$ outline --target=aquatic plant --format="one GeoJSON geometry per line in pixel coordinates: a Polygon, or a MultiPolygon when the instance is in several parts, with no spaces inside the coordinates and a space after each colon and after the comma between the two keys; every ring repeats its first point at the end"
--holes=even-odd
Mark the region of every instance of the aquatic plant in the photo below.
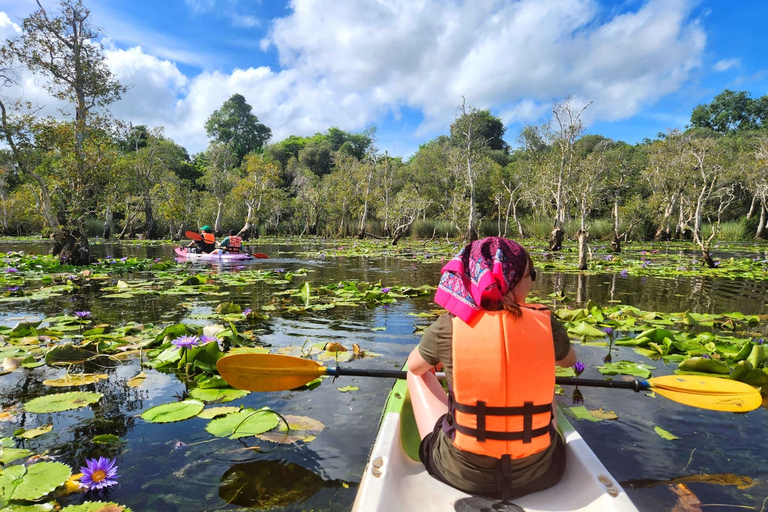
{"type": "Polygon", "coordinates": [[[118,483],[117,478],[117,472],[116,459],[109,459],[105,457],[100,457],[97,459],[86,459],[86,466],[80,469],[84,476],[80,479],[80,487],[90,490],[94,489],[99,490],[112,486],[118,483]]]}

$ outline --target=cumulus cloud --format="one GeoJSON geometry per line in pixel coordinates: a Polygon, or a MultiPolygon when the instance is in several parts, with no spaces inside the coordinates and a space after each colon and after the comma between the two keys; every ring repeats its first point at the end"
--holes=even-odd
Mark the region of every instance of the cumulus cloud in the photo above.
{"type": "MultiPolygon", "coordinates": [[[[292,134],[309,135],[335,125],[353,132],[398,116],[402,110],[421,113],[422,122],[410,135],[426,137],[446,132],[464,95],[468,105],[491,109],[506,122],[532,122],[549,111],[553,100],[572,94],[575,105],[595,101],[584,114],[585,121],[626,119],[682,86],[701,63],[706,37],[698,21],[691,18],[694,0],[647,0],[632,10],[614,14],[596,0],[536,0],[467,2],[458,0],[292,0],[289,15],[271,21],[267,37],[252,41],[264,51],[277,51],[279,67],[256,66],[230,71],[204,71],[195,76],[183,76],[172,57],[148,47],[109,50],[109,64],[123,83],[134,86],[114,109],[119,115],[145,124],[166,126],[166,133],[193,152],[206,148],[205,121],[231,94],[242,93],[262,122],[272,128],[274,141],[292,134]]],[[[188,5],[199,12],[214,8],[212,0],[187,0],[188,5]]]]}
{"type": "Polygon", "coordinates": [[[4,12],[0,12],[0,41],[6,39],[15,37],[21,33],[21,29],[20,26],[12,21],[8,14],[4,12]]]}

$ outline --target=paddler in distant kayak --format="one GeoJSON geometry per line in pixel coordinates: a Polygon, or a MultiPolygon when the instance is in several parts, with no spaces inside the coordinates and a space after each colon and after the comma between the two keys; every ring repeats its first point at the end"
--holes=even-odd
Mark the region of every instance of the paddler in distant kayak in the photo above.
{"type": "Polygon", "coordinates": [[[228,236],[224,238],[215,252],[227,253],[234,254],[238,254],[242,252],[242,238],[236,235],[239,233],[235,230],[230,230],[228,236]]]}
{"type": "Polygon", "coordinates": [[[554,410],[555,366],[570,367],[577,361],[565,329],[545,306],[524,302],[537,275],[532,260],[524,248],[515,242],[501,237],[490,237],[470,243],[443,268],[435,302],[449,310],[426,329],[421,341],[408,358],[408,386],[421,439],[420,458],[432,476],[462,491],[495,499],[511,499],[552,487],[562,476],[565,466],[565,444],[556,428],[554,410]],[[430,369],[441,362],[445,367],[449,390],[448,396],[430,369]]]}
{"type": "Polygon", "coordinates": [[[216,244],[215,237],[213,229],[210,226],[206,225],[200,228],[200,234],[203,238],[200,240],[196,240],[192,242],[188,245],[189,248],[193,247],[197,247],[199,250],[199,252],[206,253],[210,253],[216,250],[216,244]]]}

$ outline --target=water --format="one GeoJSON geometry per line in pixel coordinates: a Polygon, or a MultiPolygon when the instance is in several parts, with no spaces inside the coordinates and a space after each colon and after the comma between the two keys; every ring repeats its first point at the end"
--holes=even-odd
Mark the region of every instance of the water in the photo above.
{"type": "MultiPolygon", "coordinates": [[[[107,498],[138,511],[202,511],[243,508],[294,511],[349,511],[365,464],[391,380],[345,377],[312,390],[254,394],[225,405],[268,406],[284,414],[308,416],[322,422],[326,427],[312,443],[287,446],[254,439],[218,439],[204,431],[208,420],[196,418],[171,424],[148,424],[139,416],[144,409],[183,398],[189,387],[175,376],[144,368],[148,378],[140,388],[127,387],[126,381],[142,371],[135,357],[109,371],[110,379],[87,388],[106,395],[97,405],[82,410],[46,415],[20,414],[14,422],[0,423],[0,436],[10,436],[15,429],[54,423],[54,432],[26,442],[26,446],[39,454],[46,450],[75,469],[95,453],[90,438],[107,432],[121,436],[122,446],[98,454],[118,457],[120,484],[107,498]],[[351,384],[360,390],[344,394],[336,388],[351,384]]],[[[642,511],[671,510],[678,499],[672,486],[678,477],[734,473],[754,478],[759,483],[743,490],[731,485],[684,482],[711,511],[730,509],[726,505],[759,509],[768,492],[768,463],[763,456],[768,417],[766,407],[741,415],[702,410],[624,390],[582,388],[586,408],[612,410],[620,417],[618,421],[575,422],[575,426],[642,511]],[[671,442],[654,434],[657,425],[681,438],[671,442]]],[[[768,282],[702,278],[621,277],[617,274],[582,275],[540,272],[531,294],[546,298],[553,291],[569,297],[573,308],[591,300],[606,307],[618,302],[651,311],[733,312],[767,315],[768,282]]],[[[256,332],[259,341],[275,348],[309,342],[335,341],[383,354],[346,364],[361,368],[399,368],[419,338],[414,329],[430,322],[411,315],[434,308],[429,298],[402,301],[390,306],[341,308],[307,314],[274,317],[256,332]]],[[[209,322],[192,316],[208,313],[220,302],[232,301],[248,308],[270,303],[274,292],[287,288],[258,282],[252,285],[224,287],[229,296],[181,296],[149,294],[121,300],[102,299],[100,288],[116,284],[117,279],[152,279],[151,273],[138,276],[116,276],[104,282],[95,282],[81,292],[40,301],[0,304],[0,325],[12,325],[21,317],[46,317],[79,310],[91,310],[95,318],[114,325],[136,322],[165,325],[181,321],[202,326],[209,322]]],[[[317,286],[350,279],[394,285],[436,284],[442,263],[419,263],[393,258],[323,258],[326,242],[286,244],[266,243],[252,248],[271,257],[252,264],[261,269],[310,270],[306,278],[297,278],[288,288],[294,289],[305,280],[317,286]]],[[[0,403],[4,409],[51,390],[41,380],[61,375],[63,371],[45,367],[30,371],[16,371],[0,377],[0,403]]],[[[99,256],[171,258],[171,245],[97,244],[95,250],[99,256]]],[[[601,346],[576,346],[579,357],[587,366],[586,378],[600,378],[596,368],[608,351],[601,346]]],[[[0,244],[0,251],[19,250],[43,252],[44,246],[32,243],[0,244]]],[[[613,350],[613,358],[651,362],[627,348],[613,350]]],[[[656,360],[654,376],[669,373],[676,367],[656,360]]],[[[237,272],[244,269],[201,265],[202,272],[237,272]]],[[[76,495],[60,500],[64,503],[79,503],[84,497],[76,495]]],[[[574,405],[570,395],[558,398],[565,405],[574,405]]],[[[765,333],[763,322],[754,330],[765,333]]]]}

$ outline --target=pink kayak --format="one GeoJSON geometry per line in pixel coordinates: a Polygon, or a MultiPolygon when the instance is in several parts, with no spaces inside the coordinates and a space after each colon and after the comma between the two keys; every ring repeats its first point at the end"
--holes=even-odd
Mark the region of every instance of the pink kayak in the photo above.
{"type": "MultiPolygon", "coordinates": [[[[246,261],[255,259],[253,255],[246,253],[200,253],[188,252],[186,247],[176,247],[175,252],[178,258],[182,258],[191,261],[209,261],[213,262],[230,261],[246,261]]],[[[261,256],[266,257],[266,255],[258,255],[261,256]]]]}

